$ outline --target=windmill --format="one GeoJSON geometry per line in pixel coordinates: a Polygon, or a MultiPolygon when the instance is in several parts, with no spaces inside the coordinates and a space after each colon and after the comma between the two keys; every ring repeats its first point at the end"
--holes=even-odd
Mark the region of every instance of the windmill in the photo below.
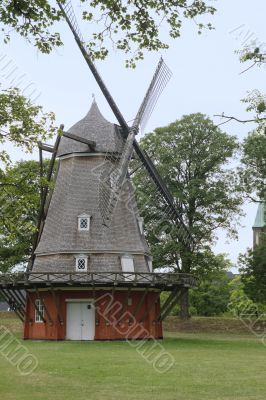
{"type": "Polygon", "coordinates": [[[163,204],[163,210],[167,218],[175,223],[177,227],[177,236],[179,241],[187,245],[191,243],[192,239],[191,235],[181,218],[175,206],[173,198],[163,181],[154,164],[146,152],[141,149],[135,137],[140,127],[144,127],[153,110],[158,98],[171,77],[171,73],[161,57],[150,85],[134,120],[132,127],[129,127],[127,123],[99,74],[94,64],[90,58],[86,50],[83,37],[79,28],[73,8],[71,0],[62,3],[58,0],[57,3],[64,16],[66,21],[74,36],[76,42],[84,58],[114,114],[122,129],[125,139],[125,143],[122,154],[119,160],[114,157],[107,156],[107,159],[114,162],[115,166],[112,170],[108,180],[103,175],[102,180],[102,185],[100,185],[100,205],[103,221],[107,226],[111,219],[113,211],[117,203],[122,186],[128,170],[128,166],[134,150],[142,165],[155,185],[156,197],[159,193],[160,200],[163,204]]]}
{"type": "Polygon", "coordinates": [[[62,124],[53,147],[40,143],[40,177],[44,175],[42,150],[52,154],[46,178],[49,183],[53,179],[55,184],[41,188],[41,200],[39,218],[31,259],[25,273],[0,274],[0,292],[24,324],[24,338],[31,339],[72,340],[101,340],[153,338],[162,338],[162,322],[185,291],[198,283],[191,274],[153,272],[151,253],[146,240],[129,173],[131,158],[137,159],[140,167],[153,186],[151,196],[159,203],[167,221],[176,226],[177,239],[187,247],[191,244],[192,239],[175,206],[175,202],[149,156],[139,145],[136,139],[139,128],[143,128],[171,74],[164,62],[160,60],[143,101],[131,127],[129,127],[86,52],[70,1],[63,4],[58,3],[71,29],[85,59],[118,121],[119,125],[111,123],[104,118],[94,100],[88,114],[66,132],[62,124]],[[168,291],[169,295],[164,304],[160,305],[160,291],[168,291]]]}

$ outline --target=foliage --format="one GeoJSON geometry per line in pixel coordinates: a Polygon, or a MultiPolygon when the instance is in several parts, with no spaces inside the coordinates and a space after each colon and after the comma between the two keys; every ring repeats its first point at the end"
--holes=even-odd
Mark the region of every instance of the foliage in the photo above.
{"type": "Polygon", "coordinates": [[[54,22],[60,20],[60,12],[55,8],[51,6],[49,1],[45,0],[3,0],[0,4],[0,20],[3,25],[2,31],[4,34],[4,39],[7,43],[10,39],[10,28],[22,36],[27,38],[28,41],[33,41],[36,47],[44,53],[49,53],[54,46],[59,46],[62,44],[59,33],[51,33],[49,28],[54,24],[54,22]]]}
{"type": "Polygon", "coordinates": [[[231,265],[230,261],[222,254],[216,255],[212,254],[212,260],[216,261],[216,265],[212,265],[212,271],[209,267],[205,269],[205,278],[201,279],[199,287],[195,290],[191,290],[190,299],[190,305],[195,310],[197,315],[208,316],[223,315],[227,310],[231,290],[229,285],[230,279],[227,272],[231,265]]]}
{"type": "Polygon", "coordinates": [[[265,188],[266,166],[266,135],[261,130],[257,130],[250,133],[244,141],[243,144],[242,167],[240,170],[240,175],[246,191],[250,197],[255,192],[260,200],[265,197],[265,188]]]}
{"type": "Polygon", "coordinates": [[[264,133],[265,132],[266,110],[266,96],[258,90],[254,88],[254,90],[248,92],[246,98],[242,99],[242,102],[248,104],[247,108],[246,106],[246,111],[251,112],[253,112],[253,116],[254,120],[253,120],[257,125],[257,129],[260,133],[260,131],[264,133]]]}
{"type": "Polygon", "coordinates": [[[247,295],[244,281],[243,280],[243,276],[240,275],[235,278],[229,283],[231,291],[230,300],[228,305],[228,309],[233,316],[241,317],[241,319],[255,319],[262,314],[265,315],[266,307],[261,304],[254,301],[247,295]]]}
{"type": "Polygon", "coordinates": [[[266,242],[265,237],[259,245],[255,246],[254,250],[249,250],[246,255],[240,256],[241,270],[242,274],[242,281],[244,285],[244,290],[248,297],[254,301],[259,303],[266,304],[266,242]]]}
{"type": "MultiPolygon", "coordinates": [[[[147,1],[143,0],[126,0],[122,1],[110,0],[80,0],[83,5],[83,19],[94,23],[92,38],[88,40],[87,47],[91,57],[98,59],[104,59],[108,53],[108,47],[111,46],[126,53],[132,53],[132,58],[127,61],[127,65],[135,66],[135,61],[143,58],[143,50],[156,51],[170,47],[161,38],[163,30],[167,29],[170,38],[179,38],[184,19],[193,20],[197,25],[199,34],[204,27],[212,29],[210,22],[205,25],[201,22],[197,22],[196,17],[215,13],[215,8],[210,5],[211,1],[167,0],[163,2],[158,0],[147,1]]],[[[62,45],[60,33],[53,33],[51,26],[62,18],[62,13],[51,5],[50,0],[4,0],[0,5],[0,20],[4,26],[3,31],[6,42],[10,39],[10,27],[36,45],[39,50],[45,53],[49,53],[53,47],[62,45]]],[[[66,3],[66,0],[62,0],[61,3],[66,3]]]]}
{"type": "MultiPolygon", "coordinates": [[[[252,119],[242,120],[239,122],[254,122],[258,124],[258,130],[265,131],[266,113],[266,96],[257,89],[248,92],[246,98],[241,101],[248,104],[246,111],[254,113],[252,119]]],[[[240,58],[240,62],[249,64],[248,66],[242,73],[246,72],[255,66],[263,66],[266,62],[265,43],[259,43],[257,39],[245,45],[243,49],[237,51],[236,53],[238,53],[240,58]]],[[[230,119],[236,119],[238,122],[239,120],[233,117],[230,119]]]]}
{"type": "MultiPolygon", "coordinates": [[[[220,254],[216,255],[210,251],[205,253],[204,260],[199,266],[198,275],[201,277],[199,287],[195,289],[190,290],[190,302],[189,309],[190,315],[207,316],[223,315],[227,310],[231,290],[229,285],[230,281],[227,271],[232,266],[230,261],[226,258],[224,254],[220,254]]],[[[170,315],[178,315],[180,311],[180,307],[177,303],[171,311],[170,315]]],[[[161,296],[161,303],[164,304],[169,294],[164,291],[161,296]]]]}
{"type": "MultiPolygon", "coordinates": [[[[44,113],[41,106],[34,105],[20,93],[19,89],[13,88],[0,92],[0,144],[2,145],[9,141],[15,146],[20,147],[29,152],[36,146],[37,146],[39,141],[52,136],[56,129],[54,125],[55,117],[54,113],[44,113]]],[[[0,150],[0,161],[6,163],[10,163],[10,158],[5,150],[0,150]]]]}
{"type": "Polygon", "coordinates": [[[139,208],[143,214],[148,241],[151,246],[155,267],[170,266],[178,271],[195,273],[201,275],[203,269],[207,271],[211,268],[212,262],[206,262],[211,255],[209,247],[215,240],[215,231],[219,228],[226,228],[233,235],[237,235],[234,224],[240,214],[240,206],[242,202],[241,189],[237,182],[235,170],[227,168],[228,162],[232,159],[238,148],[237,138],[228,135],[215,126],[211,120],[202,114],[188,115],[165,127],[156,129],[141,140],[141,145],[153,159],[160,173],[173,196],[176,207],[183,222],[191,233],[194,239],[194,243],[187,246],[177,241],[178,233],[174,225],[162,217],[161,210],[164,206],[155,197],[150,183],[142,170],[138,170],[134,177],[134,183],[138,193],[139,208]]]}
{"type": "Polygon", "coordinates": [[[216,280],[210,281],[203,281],[197,290],[191,291],[190,300],[190,304],[196,311],[197,315],[204,316],[213,316],[220,315],[224,314],[227,310],[230,296],[230,289],[228,285],[229,278],[225,272],[221,272],[218,277],[218,273],[216,280]]]}
{"type": "MultiPolygon", "coordinates": [[[[36,229],[36,221],[38,213],[40,198],[40,184],[45,185],[44,181],[40,182],[39,173],[39,164],[35,161],[22,161],[12,166],[7,167],[5,171],[0,171],[0,185],[1,189],[0,196],[0,216],[1,220],[0,229],[0,271],[4,272],[19,264],[24,266],[31,252],[32,240],[32,236],[36,229]]],[[[43,164],[47,167],[47,161],[43,164]]]]}

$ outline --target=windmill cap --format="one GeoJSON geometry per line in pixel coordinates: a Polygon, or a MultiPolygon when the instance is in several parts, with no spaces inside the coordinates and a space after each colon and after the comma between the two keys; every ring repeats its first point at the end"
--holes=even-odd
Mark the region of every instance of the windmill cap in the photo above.
{"type": "MultiPolygon", "coordinates": [[[[122,144],[122,137],[119,126],[106,120],[101,113],[95,100],[94,99],[88,112],[85,117],[73,125],[68,131],[68,132],[84,139],[92,140],[96,142],[95,152],[119,152],[122,144]]],[[[90,152],[90,150],[86,144],[75,141],[66,137],[62,137],[59,147],[58,156],[74,153],[79,153],[90,152]]]]}

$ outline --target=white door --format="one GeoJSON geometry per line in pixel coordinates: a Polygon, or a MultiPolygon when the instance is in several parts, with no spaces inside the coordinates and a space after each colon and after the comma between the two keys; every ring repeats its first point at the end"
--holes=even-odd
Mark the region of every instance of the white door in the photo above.
{"type": "Polygon", "coordinates": [[[94,340],[95,332],[95,310],[93,304],[89,302],[67,302],[67,331],[66,338],[70,340],[94,340]]]}

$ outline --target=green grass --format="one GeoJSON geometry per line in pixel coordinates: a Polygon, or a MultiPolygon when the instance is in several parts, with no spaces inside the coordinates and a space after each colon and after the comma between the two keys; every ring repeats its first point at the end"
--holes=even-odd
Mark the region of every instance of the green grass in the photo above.
{"type": "MultiPolygon", "coordinates": [[[[42,399],[65,400],[170,400],[266,400],[266,349],[260,341],[251,335],[238,335],[199,333],[183,333],[169,333],[165,340],[161,342],[167,352],[172,354],[175,360],[174,366],[165,374],[158,374],[127,342],[47,342],[21,341],[38,359],[39,365],[31,376],[21,377],[17,370],[0,353],[0,400],[35,400],[42,399]]],[[[0,317],[0,324],[12,329],[19,336],[19,324],[14,318],[0,317]]],[[[149,347],[153,344],[149,342],[145,346],[149,347]]]]}

